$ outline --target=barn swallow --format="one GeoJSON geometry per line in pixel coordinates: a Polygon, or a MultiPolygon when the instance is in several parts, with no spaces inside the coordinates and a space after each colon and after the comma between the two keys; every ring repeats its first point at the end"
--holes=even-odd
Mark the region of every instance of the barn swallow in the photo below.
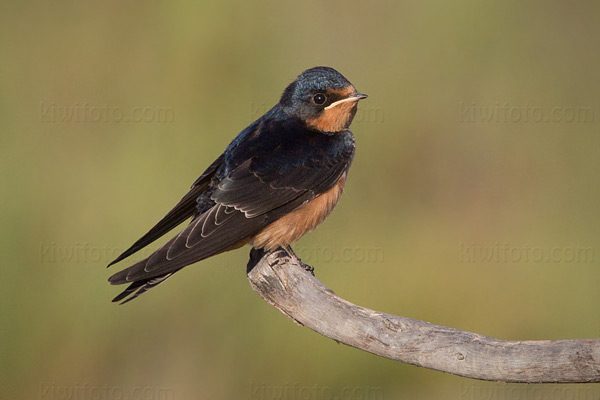
{"type": "Polygon", "coordinates": [[[129,283],[128,287],[112,301],[126,303],[166,280],[183,267],[215,255],[249,244],[255,249],[267,252],[282,248],[293,254],[290,244],[312,230],[327,217],[337,203],[345,185],[347,173],[355,153],[355,142],[349,127],[356,113],[358,101],[367,97],[359,92],[341,73],[329,67],[314,67],[303,72],[285,89],[278,103],[241,132],[194,183],[189,191],[164,218],[110,264],[114,264],[137,252],[186,220],[192,218],[188,226],[147,258],[111,276],[109,282],[115,285],[129,283]]]}

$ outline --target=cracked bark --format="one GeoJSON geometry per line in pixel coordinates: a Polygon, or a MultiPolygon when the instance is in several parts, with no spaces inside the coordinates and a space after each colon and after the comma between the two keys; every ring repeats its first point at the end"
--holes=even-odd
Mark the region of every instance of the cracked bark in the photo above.
{"type": "Polygon", "coordinates": [[[304,326],[336,341],[380,356],[410,364],[475,379],[506,382],[547,383],[571,383],[600,382],[600,339],[514,341],[502,340],[409,318],[384,313],[353,304],[339,297],[303,268],[299,261],[283,251],[265,253],[259,250],[251,250],[247,274],[251,286],[263,299],[300,325],[304,326]]]}

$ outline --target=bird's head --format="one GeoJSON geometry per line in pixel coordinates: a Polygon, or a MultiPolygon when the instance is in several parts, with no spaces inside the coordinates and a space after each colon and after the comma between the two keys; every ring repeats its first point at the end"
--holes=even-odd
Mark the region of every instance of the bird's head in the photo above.
{"type": "Polygon", "coordinates": [[[345,77],[333,68],[325,67],[315,67],[305,71],[293,82],[286,88],[280,100],[280,104],[285,112],[290,115],[298,118],[304,122],[308,128],[327,133],[339,132],[349,127],[356,113],[358,101],[367,97],[366,95],[359,93],[345,77]]]}

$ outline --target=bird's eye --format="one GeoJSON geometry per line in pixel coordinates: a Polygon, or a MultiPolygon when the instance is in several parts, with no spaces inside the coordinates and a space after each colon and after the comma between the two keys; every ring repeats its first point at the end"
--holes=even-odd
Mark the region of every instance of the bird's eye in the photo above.
{"type": "Polygon", "coordinates": [[[315,95],[314,94],[313,100],[315,104],[320,105],[324,104],[326,102],[327,98],[324,94],[320,93],[315,95]]]}

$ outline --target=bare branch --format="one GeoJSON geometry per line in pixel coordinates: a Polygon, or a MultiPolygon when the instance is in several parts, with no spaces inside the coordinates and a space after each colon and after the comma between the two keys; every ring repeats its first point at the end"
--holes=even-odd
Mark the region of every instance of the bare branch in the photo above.
{"type": "Polygon", "coordinates": [[[339,297],[305,270],[296,259],[292,258],[282,251],[267,254],[253,249],[248,266],[248,278],[252,287],[262,298],[296,322],[338,342],[394,360],[470,378],[507,382],[548,383],[571,383],[600,382],[600,339],[521,341],[506,341],[404,317],[392,315],[355,305],[339,297]]]}

